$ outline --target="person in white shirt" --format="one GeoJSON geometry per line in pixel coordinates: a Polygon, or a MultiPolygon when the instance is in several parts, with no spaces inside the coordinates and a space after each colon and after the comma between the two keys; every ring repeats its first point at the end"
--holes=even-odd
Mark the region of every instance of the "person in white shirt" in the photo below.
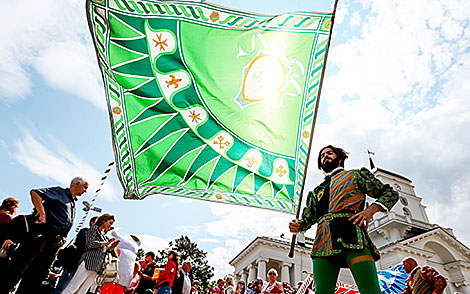
{"type": "Polygon", "coordinates": [[[233,277],[229,275],[225,279],[225,285],[226,289],[225,290],[225,294],[234,294],[235,292],[235,285],[233,277]]]}
{"type": "Polygon", "coordinates": [[[189,277],[189,271],[191,270],[192,266],[190,262],[189,261],[185,261],[182,266],[183,282],[182,294],[190,294],[191,292],[191,281],[189,277]]]}

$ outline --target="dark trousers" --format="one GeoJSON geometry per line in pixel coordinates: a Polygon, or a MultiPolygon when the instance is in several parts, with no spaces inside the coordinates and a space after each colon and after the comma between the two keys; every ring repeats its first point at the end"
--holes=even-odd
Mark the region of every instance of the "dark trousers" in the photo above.
{"type": "Polygon", "coordinates": [[[49,269],[54,260],[61,243],[61,237],[54,234],[45,234],[38,236],[33,236],[24,242],[20,244],[11,263],[1,271],[6,282],[0,284],[0,294],[8,294],[18,282],[21,278],[16,294],[29,294],[34,293],[40,288],[42,281],[46,278],[49,269]]]}

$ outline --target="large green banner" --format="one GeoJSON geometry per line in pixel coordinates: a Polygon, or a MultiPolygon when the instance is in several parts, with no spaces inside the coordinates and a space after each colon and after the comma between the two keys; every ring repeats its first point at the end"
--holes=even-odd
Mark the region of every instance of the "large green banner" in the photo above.
{"type": "Polygon", "coordinates": [[[118,173],[125,192],[124,198],[141,199],[152,194],[165,194],[218,202],[258,207],[291,213],[295,213],[303,179],[320,80],[331,27],[331,13],[301,12],[270,16],[239,11],[204,2],[183,1],[87,0],[88,20],[103,77],[110,117],[118,173]]]}

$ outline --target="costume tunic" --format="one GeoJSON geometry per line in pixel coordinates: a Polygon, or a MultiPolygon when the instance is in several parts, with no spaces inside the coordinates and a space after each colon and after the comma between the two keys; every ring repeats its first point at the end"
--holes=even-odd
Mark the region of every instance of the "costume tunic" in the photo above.
{"type": "Polygon", "coordinates": [[[416,267],[411,273],[406,282],[406,286],[403,294],[429,294],[427,293],[439,294],[443,293],[447,283],[444,277],[439,274],[436,270],[428,266],[416,267]]]}
{"type": "Polygon", "coordinates": [[[317,222],[317,231],[311,255],[315,257],[332,256],[352,250],[370,249],[375,260],[379,260],[380,256],[378,251],[372,242],[364,226],[355,225],[348,218],[365,209],[366,195],[376,199],[376,203],[387,210],[391,209],[398,200],[398,192],[394,191],[388,184],[384,184],[365,168],[358,170],[347,170],[341,169],[326,177],[323,182],[308,194],[306,206],[299,222],[301,232],[308,229],[317,222]]]}

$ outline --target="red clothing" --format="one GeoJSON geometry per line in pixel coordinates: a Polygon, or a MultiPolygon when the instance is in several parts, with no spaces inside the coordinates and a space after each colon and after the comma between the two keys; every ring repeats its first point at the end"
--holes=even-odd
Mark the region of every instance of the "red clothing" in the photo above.
{"type": "Polygon", "coordinates": [[[124,286],[113,283],[110,283],[108,282],[104,284],[101,289],[100,294],[123,294],[125,288],[124,287],[124,286]]]}
{"type": "Polygon", "coordinates": [[[406,286],[404,292],[401,294],[425,294],[429,293],[438,294],[442,294],[447,284],[446,279],[441,275],[434,269],[428,266],[423,266],[422,268],[416,267],[411,273],[406,282],[406,286]]]}
{"type": "Polygon", "coordinates": [[[169,283],[167,284],[172,288],[175,277],[177,268],[176,269],[176,264],[173,260],[169,260],[167,264],[165,265],[163,273],[160,273],[159,281],[157,285],[158,286],[160,286],[165,283],[169,283]]]}
{"type": "Polygon", "coordinates": [[[277,287],[278,285],[281,286],[282,286],[282,284],[277,282],[275,282],[275,283],[271,285],[272,284],[267,284],[265,288],[262,292],[263,293],[269,293],[271,294],[282,293],[284,292],[277,287]]]}
{"type": "Polygon", "coordinates": [[[5,213],[1,213],[0,216],[0,225],[5,225],[9,223],[13,217],[11,214],[5,213]]]}

